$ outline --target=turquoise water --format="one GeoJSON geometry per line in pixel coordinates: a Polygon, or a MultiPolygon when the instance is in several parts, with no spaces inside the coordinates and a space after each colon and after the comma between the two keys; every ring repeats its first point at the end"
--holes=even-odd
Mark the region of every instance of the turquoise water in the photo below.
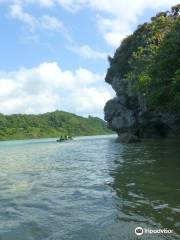
{"type": "Polygon", "coordinates": [[[164,239],[178,239],[180,226],[180,150],[178,141],[171,140],[167,141],[149,141],[135,144],[123,145],[115,142],[115,136],[99,136],[95,137],[86,137],[78,138],[73,141],[57,143],[52,139],[0,142],[0,240],[99,240],[164,239]],[[137,238],[133,230],[138,226],[150,229],[168,228],[174,230],[174,234],[145,234],[137,238]]]}

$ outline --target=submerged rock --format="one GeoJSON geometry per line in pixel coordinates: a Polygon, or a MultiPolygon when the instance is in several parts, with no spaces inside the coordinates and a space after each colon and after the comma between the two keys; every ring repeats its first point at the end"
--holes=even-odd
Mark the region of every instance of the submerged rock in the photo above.
{"type": "Polygon", "coordinates": [[[120,134],[117,140],[117,142],[124,143],[136,143],[141,141],[140,138],[135,135],[134,135],[130,133],[123,133],[121,134],[120,134]]]}

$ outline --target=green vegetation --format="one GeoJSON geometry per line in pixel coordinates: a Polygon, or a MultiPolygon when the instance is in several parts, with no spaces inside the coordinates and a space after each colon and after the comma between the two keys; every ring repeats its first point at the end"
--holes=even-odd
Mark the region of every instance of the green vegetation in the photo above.
{"type": "Polygon", "coordinates": [[[28,115],[22,114],[6,115],[0,114],[0,140],[20,139],[39,138],[54,137],[58,137],[61,135],[68,135],[75,136],[88,135],[109,134],[113,132],[107,129],[104,121],[96,117],[89,116],[88,118],[81,117],[74,114],[69,113],[61,111],[55,111],[55,112],[38,115],[28,115]]]}
{"type": "Polygon", "coordinates": [[[180,4],[176,5],[177,6],[172,7],[170,12],[160,12],[155,17],[151,18],[151,22],[138,26],[137,30],[131,35],[124,39],[120,47],[117,49],[113,58],[109,57],[110,66],[106,78],[106,82],[111,83],[114,76],[119,76],[128,81],[132,81],[133,90],[144,97],[147,105],[147,109],[151,111],[174,112],[180,111],[180,4]]]}

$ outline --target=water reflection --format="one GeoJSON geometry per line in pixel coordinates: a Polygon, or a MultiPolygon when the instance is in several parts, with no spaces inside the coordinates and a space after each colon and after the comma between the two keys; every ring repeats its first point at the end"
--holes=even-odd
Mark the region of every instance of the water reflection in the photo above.
{"type": "Polygon", "coordinates": [[[113,178],[112,188],[114,189],[118,198],[117,201],[117,206],[119,209],[119,221],[125,221],[129,222],[132,221],[144,223],[157,229],[157,227],[172,229],[178,234],[180,234],[179,227],[180,229],[180,160],[180,149],[177,141],[169,140],[170,141],[165,140],[163,141],[148,141],[143,143],[123,146],[124,147],[114,161],[116,166],[110,173],[113,178]]]}
{"type": "MultiPolygon", "coordinates": [[[[149,142],[132,145],[122,145],[115,142],[115,136],[79,138],[71,142],[58,144],[54,141],[47,140],[40,142],[33,141],[0,143],[0,162],[1,166],[0,177],[0,240],[92,240],[135,240],[134,230],[137,225],[144,226],[165,227],[174,229],[178,234],[179,196],[179,168],[180,150],[178,144],[172,141],[149,142]]],[[[144,236],[143,239],[164,240],[164,236],[144,236]]],[[[167,239],[175,239],[174,236],[167,239]]]]}

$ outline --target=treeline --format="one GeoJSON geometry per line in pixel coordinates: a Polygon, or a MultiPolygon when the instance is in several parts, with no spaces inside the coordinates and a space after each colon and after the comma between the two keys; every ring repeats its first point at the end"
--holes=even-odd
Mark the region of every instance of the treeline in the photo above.
{"type": "Polygon", "coordinates": [[[104,134],[112,133],[106,126],[105,122],[99,118],[90,116],[87,118],[81,117],[74,114],[69,113],[61,111],[54,111],[56,112],[42,114],[38,115],[30,115],[22,114],[6,115],[0,114],[0,140],[17,139],[39,138],[52,137],[58,137],[61,135],[69,135],[74,136],[104,134]]]}
{"type": "Polygon", "coordinates": [[[133,82],[133,91],[140,93],[146,101],[147,109],[151,111],[172,112],[180,111],[180,4],[177,5],[172,7],[170,11],[162,12],[158,13],[155,17],[152,17],[150,22],[139,25],[137,29],[134,33],[123,40],[120,46],[116,51],[114,57],[109,57],[110,66],[106,78],[106,82],[111,83],[114,76],[119,76],[122,78],[133,82]]]}

